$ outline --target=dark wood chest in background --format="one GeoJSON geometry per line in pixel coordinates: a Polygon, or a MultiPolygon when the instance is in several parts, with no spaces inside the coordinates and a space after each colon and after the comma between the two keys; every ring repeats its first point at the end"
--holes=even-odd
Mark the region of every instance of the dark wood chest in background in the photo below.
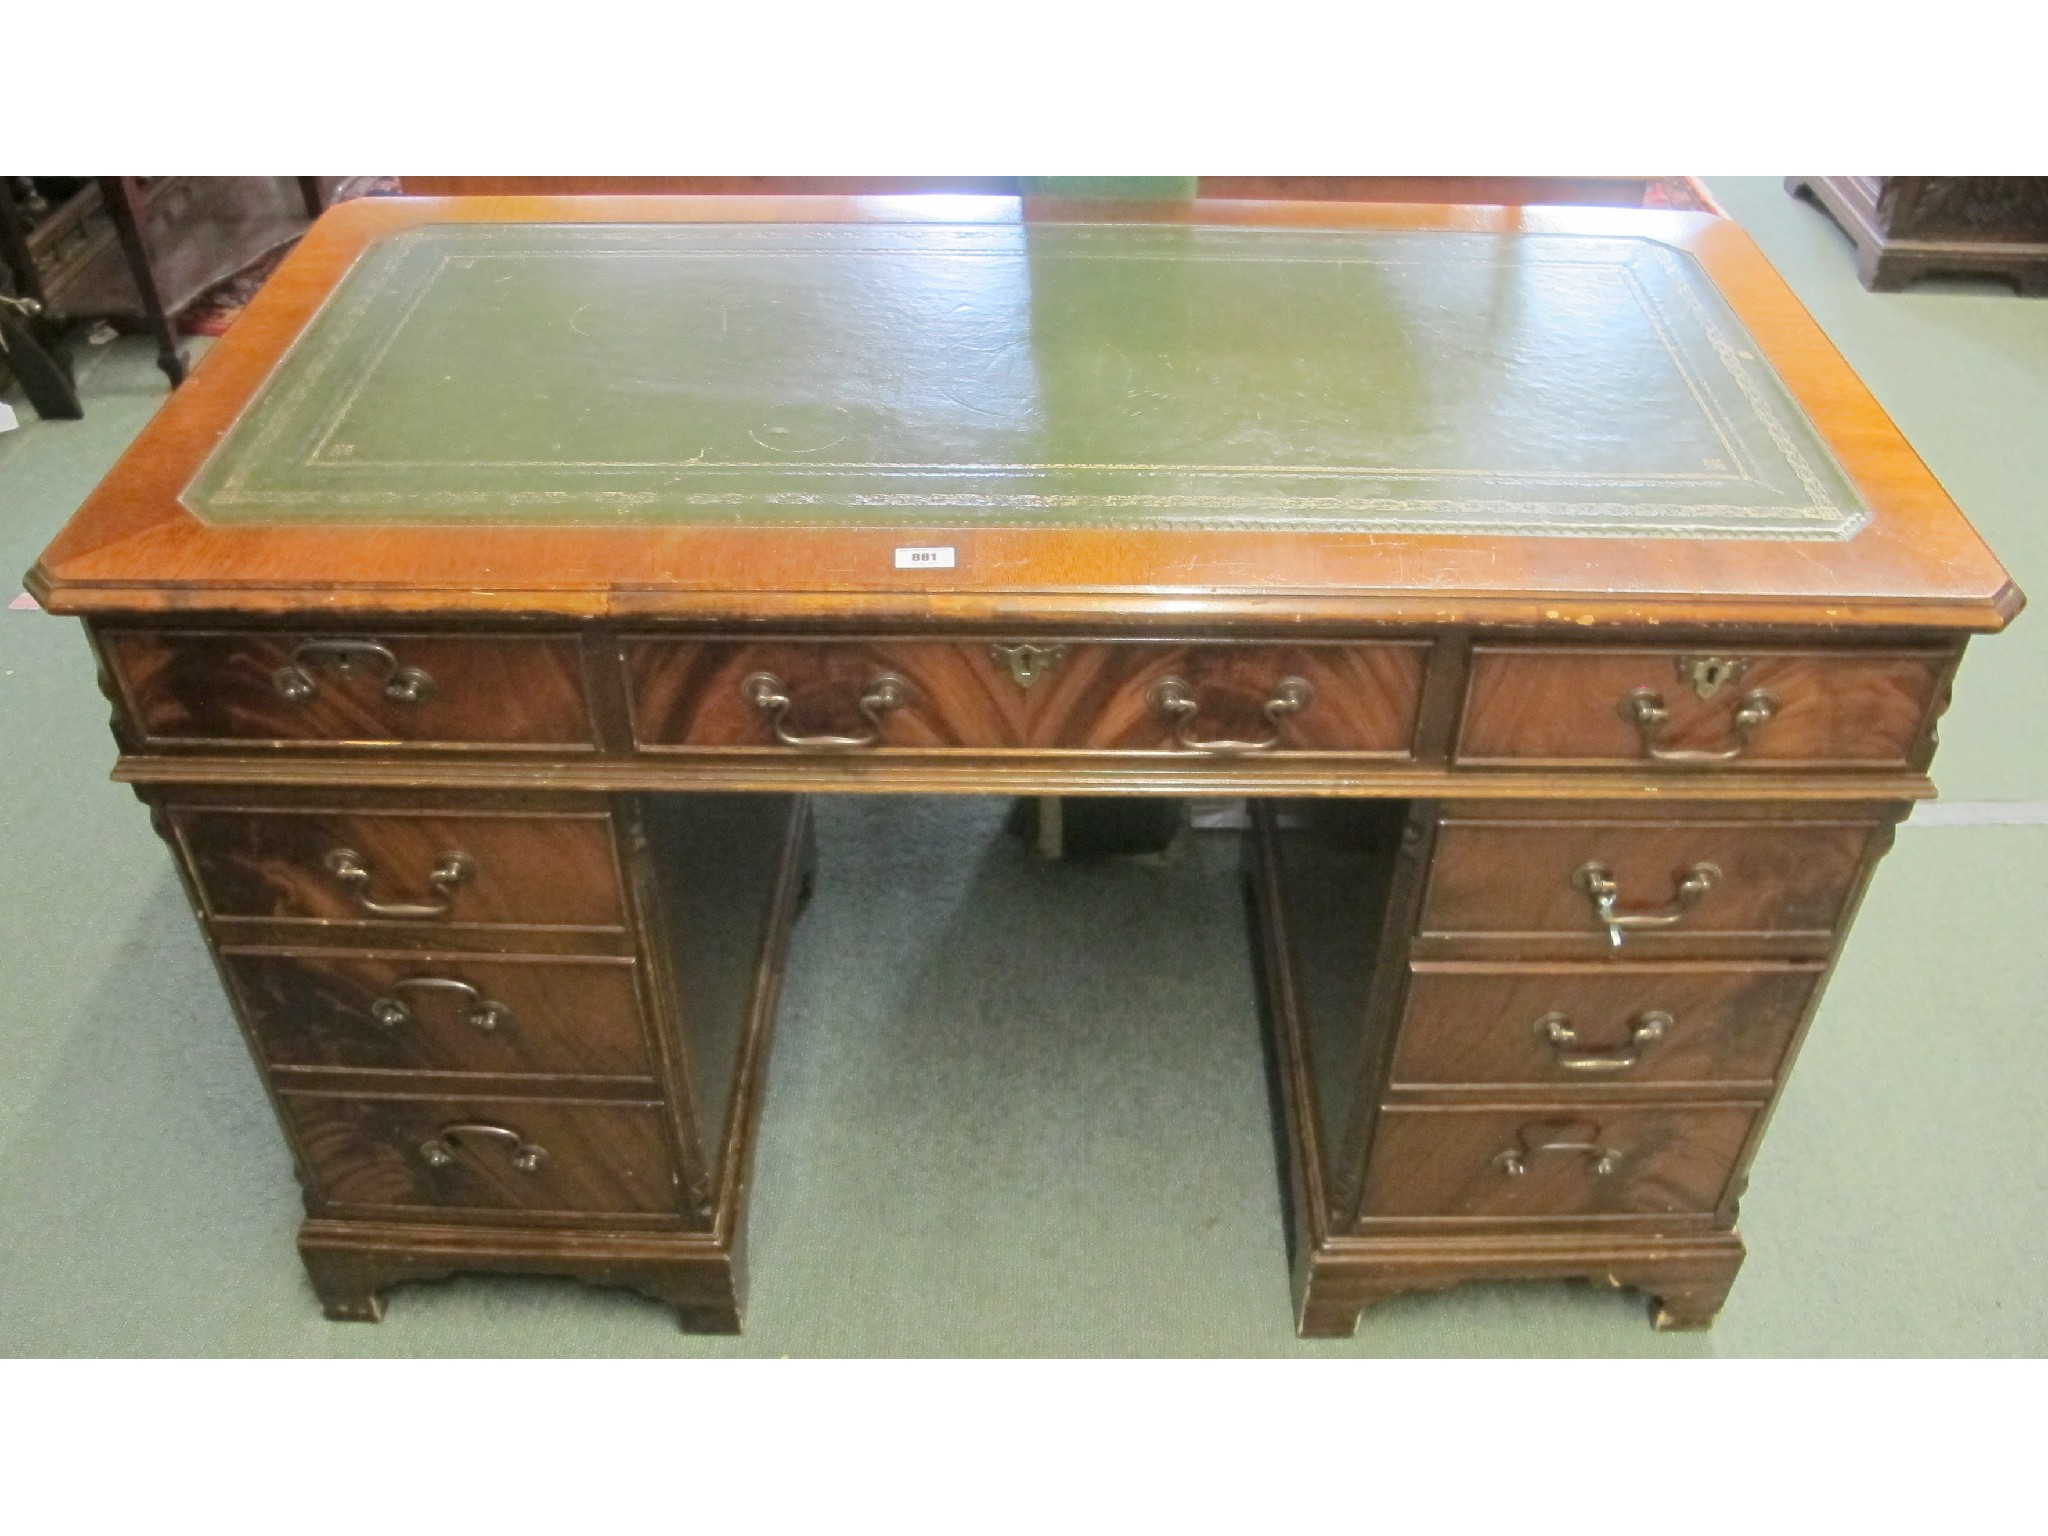
{"type": "Polygon", "coordinates": [[[1787,190],[1810,197],[1831,214],[1856,245],[1859,279],[1872,290],[1897,291],[1925,276],[1989,276],[2010,282],[2021,295],[2048,295],[2048,177],[1797,177],[1787,179],[1787,190]]]}

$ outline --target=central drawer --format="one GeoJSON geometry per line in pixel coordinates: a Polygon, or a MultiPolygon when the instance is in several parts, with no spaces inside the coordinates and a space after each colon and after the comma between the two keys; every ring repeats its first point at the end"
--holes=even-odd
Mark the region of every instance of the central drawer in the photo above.
{"type": "Polygon", "coordinates": [[[609,817],[601,813],[544,815],[488,812],[175,807],[169,817],[211,919],[254,919],[288,923],[449,927],[479,925],[612,930],[624,926],[624,906],[609,817]]]}
{"type": "Polygon", "coordinates": [[[748,642],[642,637],[626,641],[623,654],[635,743],[640,750],[780,754],[810,753],[1063,752],[1221,756],[1323,754],[1404,759],[1411,757],[1428,647],[1423,642],[1174,644],[1106,641],[767,640],[748,642]]]}

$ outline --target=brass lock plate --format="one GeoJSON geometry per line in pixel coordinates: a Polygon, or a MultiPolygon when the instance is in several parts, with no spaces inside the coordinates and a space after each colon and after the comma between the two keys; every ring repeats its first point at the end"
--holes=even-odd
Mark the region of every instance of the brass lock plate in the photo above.
{"type": "Polygon", "coordinates": [[[992,659],[1006,667],[1012,679],[1020,689],[1029,689],[1040,679],[1058,667],[1067,654],[1067,646],[1062,643],[1049,644],[996,642],[989,645],[992,659]]]}
{"type": "Polygon", "coordinates": [[[1738,679],[1748,670],[1749,662],[1746,658],[1714,656],[1681,656],[1676,659],[1676,668],[1680,678],[1702,699],[1710,699],[1724,686],[1738,679]]]}

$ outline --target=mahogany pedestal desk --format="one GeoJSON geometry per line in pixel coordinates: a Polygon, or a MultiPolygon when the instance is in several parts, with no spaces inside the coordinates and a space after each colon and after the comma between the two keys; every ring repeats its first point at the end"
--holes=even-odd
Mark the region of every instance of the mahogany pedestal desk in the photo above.
{"type": "Polygon", "coordinates": [[[388,1284],[476,1269],[552,1273],[648,1291],[698,1329],[737,1329],[746,1173],[787,937],[808,883],[807,796],[884,791],[1248,796],[1248,887],[1286,1157],[1299,1328],[1343,1334],[1378,1297],[1476,1278],[1583,1276],[1650,1292],[1665,1326],[1711,1321],[1743,1258],[1734,1218],[1746,1171],[1863,888],[1925,775],[1965,638],[2004,626],[2021,597],[1919,460],[1740,230],[1707,214],[1217,202],[1129,215],[992,200],[478,199],[357,201],[328,213],[55,541],[29,579],[45,608],[85,619],[114,708],[119,764],[170,845],[304,1182],[303,1258],[329,1316],[375,1319],[388,1284]]]}

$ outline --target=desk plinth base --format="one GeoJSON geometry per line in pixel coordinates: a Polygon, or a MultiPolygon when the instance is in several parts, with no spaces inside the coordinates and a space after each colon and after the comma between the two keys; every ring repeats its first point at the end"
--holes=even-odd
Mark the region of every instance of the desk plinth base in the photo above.
{"type": "Polygon", "coordinates": [[[1653,1299],[1653,1324],[1660,1329],[1704,1329],[1712,1324],[1745,1257],[1741,1238],[1733,1231],[1675,1238],[1459,1236],[1343,1239],[1328,1237],[1298,1245],[1292,1262],[1297,1328],[1301,1337],[1349,1337],[1367,1307],[1401,1293],[1441,1289],[1475,1280],[1579,1279],[1646,1292],[1653,1299]]]}
{"type": "Polygon", "coordinates": [[[674,1308],[685,1332],[735,1334],[741,1330],[742,1261],[732,1244],[707,1234],[544,1232],[530,1228],[433,1226],[310,1219],[303,1224],[298,1241],[301,1257],[326,1314],[331,1320],[373,1322],[381,1319],[384,1289],[392,1284],[445,1279],[460,1273],[489,1272],[564,1276],[591,1284],[629,1288],[674,1308]]]}

